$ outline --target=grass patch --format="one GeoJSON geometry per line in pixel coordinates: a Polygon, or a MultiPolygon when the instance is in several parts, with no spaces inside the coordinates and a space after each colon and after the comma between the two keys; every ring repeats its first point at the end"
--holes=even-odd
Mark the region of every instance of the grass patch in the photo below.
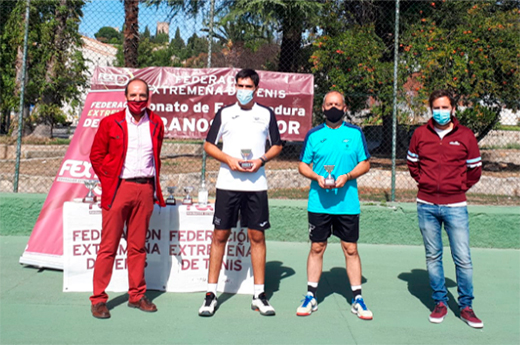
{"type": "MultiPolygon", "coordinates": [[[[509,206],[520,205],[520,196],[495,195],[485,194],[477,194],[469,193],[467,196],[468,204],[473,205],[494,205],[509,206]]],[[[359,201],[373,203],[384,206],[386,203],[391,201],[391,190],[389,189],[362,187],[358,187],[359,201]]],[[[305,188],[269,189],[269,198],[278,199],[307,199],[308,197],[309,187],[305,188]]],[[[396,189],[395,194],[395,202],[416,202],[417,191],[415,190],[396,189]]]]}
{"type": "Polygon", "coordinates": [[[496,128],[499,130],[512,131],[520,131],[520,126],[504,125],[500,125],[496,128]]]}
{"type": "MultiPolygon", "coordinates": [[[[69,145],[72,139],[58,138],[22,138],[22,145],[69,145]]],[[[8,136],[0,136],[0,144],[16,145],[18,139],[8,136]]]]}
{"type": "Polygon", "coordinates": [[[502,149],[515,150],[520,150],[520,143],[507,143],[509,144],[501,145],[486,145],[482,147],[481,146],[481,150],[498,150],[502,149]]]}

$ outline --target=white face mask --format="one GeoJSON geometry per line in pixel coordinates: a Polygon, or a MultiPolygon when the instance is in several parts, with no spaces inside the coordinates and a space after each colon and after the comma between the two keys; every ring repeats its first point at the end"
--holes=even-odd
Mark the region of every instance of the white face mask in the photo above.
{"type": "Polygon", "coordinates": [[[249,90],[241,89],[239,91],[238,89],[236,96],[241,105],[245,105],[249,103],[253,99],[253,95],[254,91],[253,90],[249,90]]]}
{"type": "Polygon", "coordinates": [[[434,110],[433,111],[433,118],[440,126],[445,125],[449,123],[451,119],[451,110],[443,109],[436,109],[434,110]]]}

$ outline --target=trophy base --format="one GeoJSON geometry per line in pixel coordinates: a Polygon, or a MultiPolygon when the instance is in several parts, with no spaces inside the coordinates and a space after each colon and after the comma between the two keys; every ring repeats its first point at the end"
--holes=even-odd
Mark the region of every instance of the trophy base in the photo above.
{"type": "Polygon", "coordinates": [[[193,205],[193,199],[189,198],[190,199],[186,198],[184,200],[183,198],[182,204],[185,205],[193,205]]]}
{"type": "Polygon", "coordinates": [[[238,164],[244,169],[248,169],[252,167],[253,165],[253,163],[249,162],[242,162],[238,164]]]}
{"type": "Polygon", "coordinates": [[[171,205],[172,206],[176,205],[176,200],[174,199],[168,199],[164,202],[168,205],[171,205]]]}
{"type": "Polygon", "coordinates": [[[325,179],[325,183],[324,181],[325,186],[335,186],[335,180],[333,179],[325,179]]]}
{"type": "Polygon", "coordinates": [[[83,198],[83,202],[86,203],[93,203],[97,202],[97,200],[96,196],[92,196],[94,197],[87,197],[83,198]]]}

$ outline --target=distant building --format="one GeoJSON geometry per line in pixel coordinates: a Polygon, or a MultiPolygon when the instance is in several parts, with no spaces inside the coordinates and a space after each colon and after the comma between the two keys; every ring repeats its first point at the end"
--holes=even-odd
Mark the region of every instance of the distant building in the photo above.
{"type": "MultiPolygon", "coordinates": [[[[86,60],[87,71],[89,79],[92,77],[95,67],[100,66],[104,67],[109,66],[114,66],[116,60],[117,48],[109,44],[103,43],[95,39],[84,36],[81,36],[83,44],[81,50],[83,56],[86,60]]],[[[67,116],[67,121],[75,125],[77,124],[83,107],[73,108],[67,103],[62,109],[67,116]]],[[[82,91],[81,99],[84,101],[90,89],[86,89],[82,91]]]]}
{"type": "Polygon", "coordinates": [[[170,35],[169,34],[169,23],[167,22],[157,22],[157,25],[156,34],[162,33],[170,35]]]}

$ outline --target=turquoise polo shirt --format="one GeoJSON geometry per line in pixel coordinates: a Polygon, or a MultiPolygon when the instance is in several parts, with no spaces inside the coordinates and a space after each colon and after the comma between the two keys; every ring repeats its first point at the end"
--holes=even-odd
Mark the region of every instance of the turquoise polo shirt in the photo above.
{"type": "MultiPolygon", "coordinates": [[[[345,122],[334,130],[323,124],[312,129],[307,133],[299,160],[312,166],[313,171],[319,175],[327,177],[328,175],[323,165],[335,165],[331,175],[335,177],[351,172],[358,163],[370,158],[364,135],[360,127],[345,122]]],[[[308,212],[317,213],[355,215],[360,213],[360,206],[356,179],[348,181],[342,188],[324,189],[319,186],[318,182],[313,180],[311,183],[308,200],[308,212]]]]}

